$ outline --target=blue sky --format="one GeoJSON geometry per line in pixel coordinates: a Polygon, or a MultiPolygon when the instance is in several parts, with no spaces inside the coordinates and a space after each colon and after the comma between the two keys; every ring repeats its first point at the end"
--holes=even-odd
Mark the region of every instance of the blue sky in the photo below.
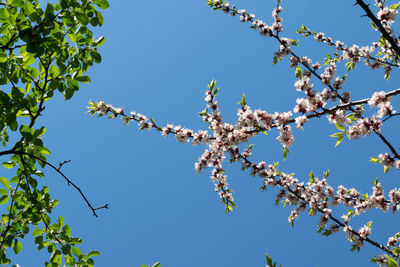
{"type": "MultiPolygon", "coordinates": [[[[265,252],[284,266],[372,266],[368,259],[380,252],[368,245],[358,253],[350,253],[350,245],[342,231],[330,237],[323,237],[316,233],[318,218],[302,214],[293,229],[287,221],[291,208],[274,205],[276,190],[260,193],[261,180],[240,171],[238,163],[227,167],[230,185],[233,189],[238,208],[227,217],[207,172],[196,174],[194,164],[205,148],[179,144],[171,137],[166,140],[156,131],[138,131],[136,125],[123,126],[120,120],[97,119],[85,114],[87,102],[103,100],[127,111],[134,110],[154,118],[159,125],[171,123],[197,130],[207,127],[197,115],[205,106],[203,99],[207,84],[214,78],[221,89],[218,98],[225,121],[235,123],[238,103],[243,92],[250,107],[264,109],[270,112],[292,110],[297,97],[303,97],[293,86],[295,77],[286,60],[271,66],[273,54],[278,48],[276,41],[261,36],[236,18],[211,10],[204,0],[189,1],[172,0],[168,1],[110,1],[110,8],[104,12],[105,24],[96,34],[106,36],[106,43],[99,49],[104,61],[90,71],[92,82],[86,85],[69,101],[64,101],[59,94],[48,105],[38,124],[47,126],[44,142],[53,154],[48,159],[54,163],[71,160],[63,169],[66,175],[79,185],[94,205],[109,204],[110,210],[99,211],[99,218],[94,218],[79,194],[50,169],[45,169],[45,182],[49,185],[54,197],[61,201],[53,216],[63,215],[74,234],[84,239],[82,250],[98,250],[103,254],[95,258],[96,266],[137,266],[161,261],[162,265],[178,267],[265,266],[265,252]]],[[[319,178],[327,168],[331,174],[328,180],[335,188],[341,184],[367,192],[371,191],[372,181],[379,177],[387,190],[398,185],[398,173],[394,170],[384,175],[382,167],[368,162],[369,158],[388,151],[376,136],[372,135],[357,141],[346,140],[338,147],[334,148],[335,140],[327,136],[337,131],[325,118],[308,122],[303,131],[294,130],[295,142],[287,159],[283,162],[280,144],[275,140],[277,132],[250,140],[255,144],[253,161],[280,161],[282,170],[289,173],[294,172],[299,179],[306,181],[311,169],[319,178]]],[[[377,33],[372,31],[368,20],[351,1],[305,0],[283,0],[283,35],[297,39],[296,31],[302,24],[349,44],[366,45],[377,39],[377,33]]],[[[375,91],[396,89],[399,83],[398,72],[393,70],[391,81],[384,81],[382,71],[371,71],[360,64],[349,76],[343,88],[352,92],[352,100],[369,97],[375,91]]],[[[372,219],[372,238],[384,243],[399,229],[398,216],[377,211],[373,211],[354,220],[353,228],[357,229],[372,219]]],[[[230,1],[240,8],[245,8],[268,23],[272,21],[271,13],[276,1],[254,0],[230,1]]],[[[302,38],[295,52],[321,62],[326,53],[334,51],[323,44],[302,38]]],[[[46,252],[36,253],[33,245],[25,241],[23,252],[14,259],[22,266],[40,266],[48,256],[46,252]]],[[[393,118],[383,127],[383,132],[398,148],[398,118],[393,118]]],[[[343,210],[334,213],[339,218],[343,210]]]]}

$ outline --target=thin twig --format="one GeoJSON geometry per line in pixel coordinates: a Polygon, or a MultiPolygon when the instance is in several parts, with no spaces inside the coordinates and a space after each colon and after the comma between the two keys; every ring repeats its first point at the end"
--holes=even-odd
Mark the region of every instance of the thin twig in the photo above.
{"type": "Polygon", "coordinates": [[[71,162],[71,160],[66,160],[64,161],[59,163],[59,167],[56,169],[60,170],[63,166],[64,165],[71,162]]]}
{"type": "Polygon", "coordinates": [[[22,155],[26,155],[36,159],[44,163],[52,168],[57,172],[66,180],[68,185],[72,185],[80,194],[87,204],[88,206],[92,211],[94,216],[97,217],[98,217],[96,210],[103,209],[109,209],[108,204],[95,208],[93,207],[80,188],[73,182],[63,173],[57,167],[50,163],[45,160],[38,157],[29,153],[21,151],[15,151],[14,154],[22,155]]]}

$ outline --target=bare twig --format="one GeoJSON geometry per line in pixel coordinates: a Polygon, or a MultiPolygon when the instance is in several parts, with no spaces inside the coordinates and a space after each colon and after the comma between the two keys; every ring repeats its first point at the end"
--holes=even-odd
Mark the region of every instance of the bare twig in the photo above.
{"type": "Polygon", "coordinates": [[[60,170],[63,166],[64,165],[71,162],[71,160],[66,160],[64,161],[59,163],[59,167],[56,169],[60,170]]]}
{"type": "Polygon", "coordinates": [[[14,154],[22,155],[26,155],[42,162],[49,166],[57,172],[66,180],[68,185],[72,185],[80,194],[87,204],[88,206],[92,211],[94,216],[98,218],[96,211],[100,209],[108,209],[108,204],[95,208],[94,208],[85,195],[79,187],[73,182],[63,173],[60,170],[60,169],[45,160],[38,157],[29,153],[22,151],[15,151],[14,154]]]}

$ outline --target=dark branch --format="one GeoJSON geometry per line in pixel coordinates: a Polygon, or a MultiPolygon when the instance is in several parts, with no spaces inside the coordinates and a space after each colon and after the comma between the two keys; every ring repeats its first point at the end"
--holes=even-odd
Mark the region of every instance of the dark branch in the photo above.
{"type": "Polygon", "coordinates": [[[52,164],[36,156],[26,152],[20,151],[15,151],[14,154],[22,155],[26,155],[42,162],[49,166],[57,172],[66,180],[68,185],[72,185],[80,194],[87,204],[88,206],[92,211],[94,216],[97,217],[98,217],[96,210],[103,209],[108,209],[108,204],[95,208],[94,208],[80,188],[73,182],[63,173],[61,172],[59,168],[58,168],[52,164]]]}
{"type": "Polygon", "coordinates": [[[59,163],[59,167],[56,169],[60,170],[62,167],[64,165],[71,162],[71,160],[66,160],[64,161],[59,163]]]}
{"type": "Polygon", "coordinates": [[[365,11],[367,16],[372,20],[374,24],[378,27],[379,31],[382,35],[390,44],[393,51],[397,54],[397,58],[400,59],[400,48],[392,37],[385,29],[382,24],[372,12],[367,4],[362,0],[356,0],[356,4],[360,5],[361,8],[365,11]]]}

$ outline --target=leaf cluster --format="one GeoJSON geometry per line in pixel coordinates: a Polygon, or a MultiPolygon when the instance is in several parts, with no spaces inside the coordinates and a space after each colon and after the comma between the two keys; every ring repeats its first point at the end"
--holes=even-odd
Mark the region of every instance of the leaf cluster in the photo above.
{"type": "Polygon", "coordinates": [[[0,141],[5,150],[0,152],[0,156],[9,156],[9,159],[2,162],[4,168],[15,169],[15,177],[0,177],[0,181],[3,186],[0,190],[0,204],[3,208],[0,220],[0,264],[11,264],[7,255],[10,248],[16,254],[20,253],[23,247],[23,239],[30,233],[33,237],[38,250],[46,248],[50,255],[49,261],[44,264],[48,266],[93,266],[94,262],[92,257],[101,254],[96,250],[84,255],[76,245],[83,243],[80,238],[72,236],[70,227],[65,222],[60,215],[56,222],[52,221],[51,214],[59,202],[52,198],[48,186],[38,186],[45,181],[38,181],[45,176],[41,169],[48,165],[46,156],[50,155],[50,150],[45,147],[43,140],[46,128],[36,126],[39,116],[44,112],[46,103],[51,100],[55,92],[60,92],[67,101],[79,90],[81,84],[90,82],[90,77],[85,73],[96,63],[100,63],[102,58],[97,48],[106,42],[104,37],[95,38],[91,29],[102,26],[104,19],[100,10],[109,7],[108,0],[59,0],[57,4],[48,3],[44,6],[38,0],[8,0],[0,2],[0,141]],[[9,135],[18,136],[16,143],[10,143],[9,135]]]}

